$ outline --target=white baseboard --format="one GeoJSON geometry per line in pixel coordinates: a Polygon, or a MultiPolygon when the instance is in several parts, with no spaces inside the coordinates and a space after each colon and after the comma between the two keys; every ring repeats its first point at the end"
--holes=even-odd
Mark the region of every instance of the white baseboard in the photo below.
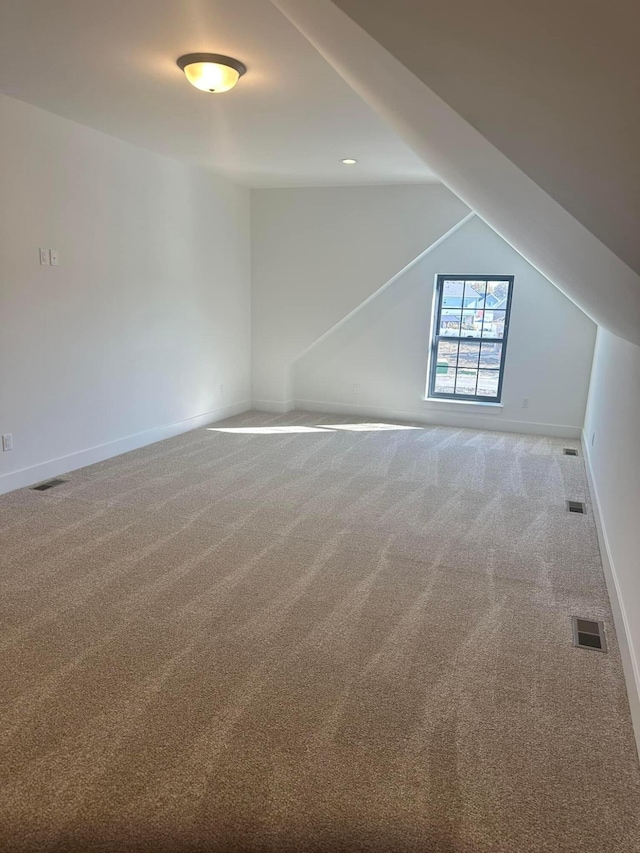
{"type": "Polygon", "coordinates": [[[252,401],[252,409],[263,412],[278,414],[284,414],[292,411],[295,407],[295,401],[291,400],[285,401],[263,400],[259,399],[252,401]]]}
{"type": "Polygon", "coordinates": [[[12,472],[0,476],[0,494],[2,494],[40,482],[156,442],[247,411],[252,407],[248,400],[208,412],[171,424],[153,428],[109,442],[12,472]]]}
{"type": "Polygon", "coordinates": [[[486,414],[468,413],[457,411],[441,411],[439,402],[431,409],[432,403],[424,403],[425,409],[416,411],[390,409],[357,404],[350,404],[296,399],[294,408],[312,412],[344,414],[409,421],[435,425],[510,432],[515,433],[577,439],[581,434],[581,427],[508,420],[495,414],[486,414]]]}
{"type": "Polygon", "coordinates": [[[601,509],[597,487],[593,474],[588,440],[583,431],[582,445],[589,488],[591,495],[605,578],[610,600],[616,633],[621,655],[637,749],[640,756],[640,669],[630,638],[629,624],[610,547],[601,509]]]}

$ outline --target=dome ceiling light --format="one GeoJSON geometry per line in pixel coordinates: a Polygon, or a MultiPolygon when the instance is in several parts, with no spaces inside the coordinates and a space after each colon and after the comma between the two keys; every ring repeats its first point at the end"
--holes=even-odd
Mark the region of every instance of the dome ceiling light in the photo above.
{"type": "Polygon", "coordinates": [[[178,67],[183,70],[188,81],[195,87],[203,91],[211,93],[220,93],[232,89],[247,69],[243,63],[233,58],[218,54],[200,53],[194,53],[181,56],[177,61],[178,67]]]}

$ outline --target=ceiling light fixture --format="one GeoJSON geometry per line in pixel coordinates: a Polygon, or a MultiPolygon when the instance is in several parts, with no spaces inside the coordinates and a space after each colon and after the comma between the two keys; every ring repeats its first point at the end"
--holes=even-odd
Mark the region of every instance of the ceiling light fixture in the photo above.
{"type": "Polygon", "coordinates": [[[181,56],[177,61],[178,67],[183,70],[188,81],[195,87],[203,91],[211,93],[220,93],[232,89],[247,69],[243,63],[233,58],[218,54],[200,53],[194,53],[181,56]]]}
{"type": "Polygon", "coordinates": [[[342,159],[341,162],[345,165],[355,165],[358,161],[354,159],[350,158],[345,158],[347,159],[342,159]]]}

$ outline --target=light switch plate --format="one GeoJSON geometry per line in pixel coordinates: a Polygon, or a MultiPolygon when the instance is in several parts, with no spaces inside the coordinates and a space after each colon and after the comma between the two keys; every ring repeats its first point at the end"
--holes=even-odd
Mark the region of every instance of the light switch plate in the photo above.
{"type": "Polygon", "coordinates": [[[39,251],[40,265],[49,265],[50,263],[49,250],[47,249],[40,248],[39,251]]]}
{"type": "Polygon", "coordinates": [[[50,265],[58,265],[59,263],[59,259],[58,250],[56,249],[50,249],[49,251],[50,261],[50,265]]]}

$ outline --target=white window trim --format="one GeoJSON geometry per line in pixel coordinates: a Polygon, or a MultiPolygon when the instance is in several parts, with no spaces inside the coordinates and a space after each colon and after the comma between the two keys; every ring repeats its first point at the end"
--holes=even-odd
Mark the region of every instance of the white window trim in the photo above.
{"type": "Polygon", "coordinates": [[[485,402],[469,400],[452,400],[425,396],[421,398],[425,404],[448,407],[449,406],[463,406],[472,407],[476,409],[485,409],[493,413],[498,414],[504,407],[504,403],[490,402],[485,402]]]}

